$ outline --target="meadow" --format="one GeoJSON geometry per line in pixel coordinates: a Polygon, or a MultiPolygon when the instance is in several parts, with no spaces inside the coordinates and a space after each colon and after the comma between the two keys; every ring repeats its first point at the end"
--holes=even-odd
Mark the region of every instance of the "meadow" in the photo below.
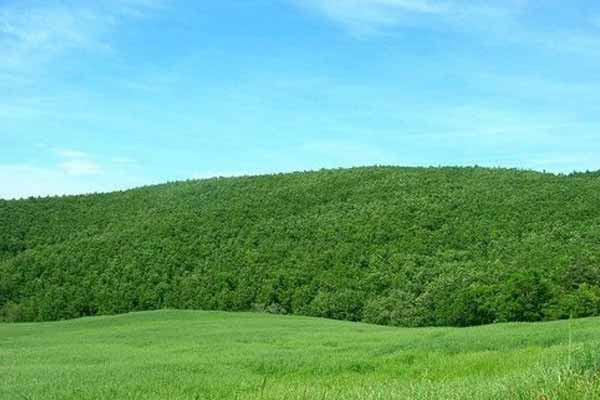
{"type": "Polygon", "coordinates": [[[294,399],[600,399],[600,318],[548,322],[499,324],[467,328],[397,328],[308,317],[265,314],[188,311],[153,311],[112,316],[90,317],[73,320],[39,323],[0,324],[0,399],[294,399]]]}

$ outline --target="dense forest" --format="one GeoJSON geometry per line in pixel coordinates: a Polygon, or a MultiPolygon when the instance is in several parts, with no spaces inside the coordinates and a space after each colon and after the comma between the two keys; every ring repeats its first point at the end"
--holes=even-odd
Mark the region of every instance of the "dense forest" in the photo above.
{"type": "Polygon", "coordinates": [[[404,326],[443,325],[463,326],[504,321],[532,321],[600,315],[600,176],[596,173],[560,175],[508,169],[368,167],[236,178],[220,178],[172,183],[107,194],[0,201],[0,319],[7,321],[38,321],[163,308],[237,310],[258,310],[275,313],[290,313],[404,326]]]}

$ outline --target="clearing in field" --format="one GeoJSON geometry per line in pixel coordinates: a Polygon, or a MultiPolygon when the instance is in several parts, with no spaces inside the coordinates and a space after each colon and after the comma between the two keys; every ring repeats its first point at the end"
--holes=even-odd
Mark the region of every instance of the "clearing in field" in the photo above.
{"type": "Polygon", "coordinates": [[[507,324],[468,328],[429,328],[405,329],[303,317],[279,316],[264,314],[181,311],[160,311],[36,324],[0,324],[0,399],[365,399],[600,399],[599,361],[600,357],[600,318],[545,323],[507,324]]]}

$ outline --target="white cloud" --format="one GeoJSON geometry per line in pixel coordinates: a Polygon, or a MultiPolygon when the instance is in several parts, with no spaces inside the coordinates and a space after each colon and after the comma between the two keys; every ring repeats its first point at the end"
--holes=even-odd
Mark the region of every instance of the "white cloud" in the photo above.
{"type": "Polygon", "coordinates": [[[28,164],[6,164],[0,166],[0,198],[9,199],[33,196],[44,196],[50,194],[56,195],[82,193],[93,192],[92,184],[79,181],[62,172],[61,170],[52,168],[44,168],[28,164]]]}
{"type": "Polygon", "coordinates": [[[123,165],[129,165],[136,164],[136,160],[132,159],[133,158],[120,157],[116,157],[111,160],[114,164],[123,165]]]}
{"type": "Polygon", "coordinates": [[[89,158],[88,154],[84,152],[76,150],[64,149],[60,149],[62,150],[58,150],[58,154],[63,157],[68,158],[89,158]]]}
{"type": "Polygon", "coordinates": [[[114,0],[108,2],[110,7],[116,8],[118,13],[123,16],[141,19],[146,18],[156,13],[164,10],[167,6],[168,0],[114,0]]]}
{"type": "Polygon", "coordinates": [[[118,59],[120,49],[114,46],[116,36],[121,28],[138,20],[157,17],[167,8],[167,0],[106,0],[90,1],[68,0],[52,1],[30,0],[0,0],[0,119],[30,121],[34,118],[44,119],[63,118],[91,120],[98,117],[93,108],[78,107],[83,101],[87,101],[96,94],[87,90],[87,84],[77,87],[72,85],[47,91],[46,86],[64,85],[64,66],[71,66],[71,60],[85,60],[93,57],[118,59]],[[69,108],[69,113],[64,112],[65,107],[69,108]]]}
{"type": "Polygon", "coordinates": [[[447,6],[438,4],[436,5],[426,1],[382,0],[361,1],[357,0],[336,1],[332,0],[316,0],[302,3],[306,6],[312,7],[334,21],[343,25],[355,33],[359,34],[372,33],[386,27],[398,24],[409,14],[413,13],[422,14],[439,14],[445,12],[447,6]]]}
{"type": "Polygon", "coordinates": [[[62,2],[41,2],[24,0],[0,5],[0,55],[3,59],[0,70],[16,72],[18,77],[42,65],[58,56],[73,50],[83,50],[106,51],[111,49],[109,35],[128,18],[142,18],[160,9],[165,2],[156,0],[106,0],[95,2],[66,1],[62,2]]]}
{"type": "Polygon", "coordinates": [[[445,25],[467,25],[479,27],[497,23],[497,21],[509,19],[514,12],[519,9],[519,2],[509,0],[502,3],[456,0],[442,1],[416,0],[310,0],[306,1],[296,1],[297,4],[321,14],[344,27],[354,34],[359,36],[382,32],[389,28],[397,26],[419,26],[423,21],[419,18],[426,18],[428,24],[439,27],[445,25]]]}
{"type": "MultiPolygon", "coordinates": [[[[106,174],[102,165],[98,163],[92,154],[76,149],[56,149],[44,143],[35,143],[34,147],[40,152],[49,153],[60,159],[53,165],[44,164],[32,161],[10,164],[0,164],[0,198],[6,199],[52,195],[79,194],[125,189],[150,183],[146,178],[118,168],[108,168],[106,174]]],[[[135,160],[127,158],[112,158],[111,161],[116,164],[134,164],[135,160]]]]}
{"type": "Polygon", "coordinates": [[[58,164],[59,167],[66,173],[70,175],[78,176],[87,175],[97,175],[102,173],[103,171],[99,164],[94,161],[89,159],[79,158],[72,158],[74,159],[69,159],[58,164]]]}
{"type": "Polygon", "coordinates": [[[33,8],[21,7],[8,7],[0,10],[0,31],[2,39],[0,43],[0,51],[4,58],[4,68],[11,67],[16,68],[25,67],[32,67],[31,62],[42,62],[69,49],[80,48],[102,47],[97,37],[100,35],[105,23],[98,23],[98,16],[80,9],[63,6],[52,5],[33,8]]]}
{"type": "MultiPolygon", "coordinates": [[[[526,0],[452,0],[440,1],[418,0],[291,0],[296,4],[328,19],[342,27],[353,35],[359,37],[367,37],[377,34],[385,34],[400,28],[417,27],[437,31],[453,31],[475,35],[484,42],[499,43],[511,45],[522,45],[548,51],[600,57],[600,39],[595,29],[574,29],[568,26],[556,26],[543,30],[531,23],[537,11],[528,7],[530,3],[526,0]]],[[[600,18],[596,20],[592,16],[589,25],[600,27],[600,18]]]]}
{"type": "MultiPolygon", "coordinates": [[[[38,165],[31,163],[17,163],[15,164],[0,164],[0,199],[11,199],[43,196],[70,195],[113,191],[127,189],[153,183],[158,183],[141,176],[126,174],[120,174],[117,170],[110,174],[81,175],[68,173],[59,166],[38,165]]],[[[83,166],[71,166],[75,168],[74,172],[81,171],[83,166]]]]}
{"type": "Polygon", "coordinates": [[[76,176],[93,175],[97,175],[103,173],[103,171],[101,167],[89,154],[79,150],[67,149],[61,149],[56,152],[64,159],[58,164],[58,168],[68,175],[76,176]]]}

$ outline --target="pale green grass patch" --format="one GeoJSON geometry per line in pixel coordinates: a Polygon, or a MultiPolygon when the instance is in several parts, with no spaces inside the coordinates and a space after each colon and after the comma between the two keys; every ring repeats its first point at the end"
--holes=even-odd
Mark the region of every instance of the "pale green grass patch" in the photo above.
{"type": "Polygon", "coordinates": [[[590,319],[528,324],[507,324],[470,328],[428,328],[406,329],[302,317],[288,317],[263,314],[179,311],[161,311],[37,324],[0,324],[0,399],[358,399],[545,399],[600,399],[600,319],[590,319]]]}

